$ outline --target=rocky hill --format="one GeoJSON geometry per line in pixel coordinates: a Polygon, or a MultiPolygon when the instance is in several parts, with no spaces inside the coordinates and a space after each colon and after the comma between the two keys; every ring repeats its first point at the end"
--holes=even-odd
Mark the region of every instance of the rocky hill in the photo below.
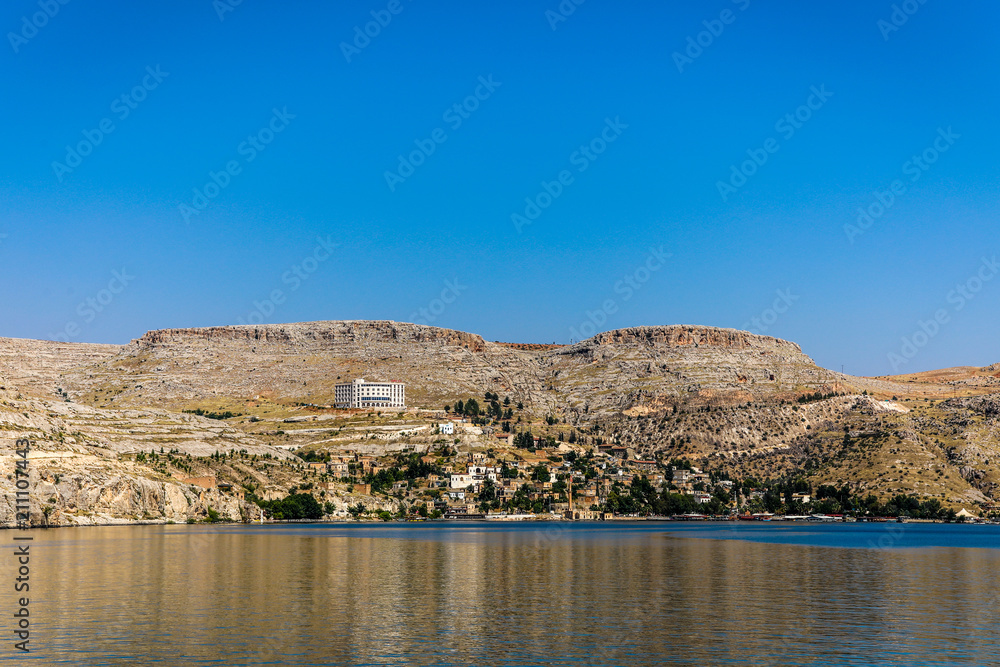
{"type": "Polygon", "coordinates": [[[478,335],[426,326],[385,321],[349,321],[153,331],[85,368],[80,366],[60,374],[61,381],[89,402],[104,406],[141,405],[188,406],[216,400],[264,398],[320,404],[332,403],[334,384],[356,377],[405,381],[410,404],[435,408],[460,396],[491,390],[546,411],[591,413],[625,409],[644,402],[743,401],[757,397],[811,391],[844,383],[849,379],[817,367],[794,343],[733,330],[691,326],[640,327],[609,332],[570,346],[521,346],[488,342],[478,335]]]}
{"type": "MultiPolygon", "coordinates": [[[[211,505],[236,519],[249,508],[236,494],[218,489],[243,486],[276,498],[309,477],[290,449],[327,447],[372,452],[428,447],[427,430],[444,405],[491,391],[524,405],[513,427],[565,438],[572,432],[583,447],[611,441],[642,457],[685,458],[734,474],[764,476],[801,474],[818,483],[849,482],[874,493],[913,492],[949,500],[990,502],[1000,483],[997,412],[991,392],[1000,390],[997,367],[880,378],[852,377],[820,368],[795,343],[735,330],[685,325],[628,328],[607,332],[569,346],[489,342],[476,334],[392,321],[333,321],[323,322],[152,331],[124,346],[71,344],[0,338],[0,463],[11,470],[14,438],[31,437],[37,441],[35,473],[52,507],[44,520],[67,523],[201,517],[211,505]],[[409,408],[406,415],[353,415],[331,410],[335,383],[357,378],[406,381],[409,408]],[[220,488],[184,481],[202,478],[225,482],[220,488]]],[[[355,498],[331,486],[329,499],[341,510],[355,498]]],[[[0,523],[11,523],[11,501],[0,507],[0,523]]],[[[12,498],[12,477],[0,478],[7,499],[12,498]]],[[[470,435],[462,446],[486,446],[470,435]]]]}

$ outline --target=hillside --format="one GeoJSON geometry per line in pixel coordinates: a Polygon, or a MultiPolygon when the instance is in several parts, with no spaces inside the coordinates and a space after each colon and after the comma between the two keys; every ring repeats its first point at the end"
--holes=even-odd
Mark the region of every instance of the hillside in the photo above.
{"type": "Polygon", "coordinates": [[[583,413],[615,411],[646,402],[741,401],[756,397],[784,395],[850,382],[848,378],[817,367],[794,343],[738,331],[689,326],[643,327],[609,332],[571,346],[530,348],[486,341],[478,335],[426,326],[382,321],[351,321],[152,331],[98,362],[61,373],[62,381],[91,403],[107,406],[154,404],[179,407],[214,401],[243,401],[256,397],[319,404],[332,404],[334,384],[356,376],[406,381],[410,404],[436,408],[460,395],[494,391],[543,410],[583,413]]]}
{"type": "MultiPolygon", "coordinates": [[[[563,440],[572,432],[581,453],[605,441],[620,445],[637,457],[692,460],[705,468],[740,477],[800,476],[817,484],[845,484],[874,494],[913,493],[951,503],[991,504],[1000,481],[1000,457],[994,391],[1000,390],[997,367],[953,369],[909,376],[858,378],[820,368],[795,343],[735,330],[686,325],[628,328],[607,332],[569,346],[489,342],[476,334],[391,321],[331,321],[307,323],[152,331],[124,346],[71,344],[0,338],[0,431],[4,431],[3,459],[10,468],[13,438],[30,436],[38,441],[36,474],[52,500],[51,515],[64,522],[204,517],[209,506],[224,507],[233,519],[252,510],[232,488],[253,488],[266,497],[279,497],[308,478],[308,470],[288,451],[429,451],[435,441],[429,434],[444,405],[491,391],[523,407],[510,427],[563,440]],[[357,377],[407,382],[406,414],[360,414],[332,409],[334,384],[357,377]],[[204,491],[188,480],[205,477],[221,484],[204,491]],[[153,464],[144,456],[162,452],[153,464]]],[[[321,494],[341,511],[359,496],[331,482],[321,494]]],[[[458,440],[464,449],[490,448],[489,437],[470,431],[458,440]]],[[[0,507],[0,522],[10,523],[12,506],[0,507]]]]}

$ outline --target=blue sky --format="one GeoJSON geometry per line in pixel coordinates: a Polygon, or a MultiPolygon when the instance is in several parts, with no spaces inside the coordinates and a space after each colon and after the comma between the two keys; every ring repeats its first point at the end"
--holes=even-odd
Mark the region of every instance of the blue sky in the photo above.
{"type": "Polygon", "coordinates": [[[1,9],[4,159],[0,166],[0,336],[122,343],[157,328],[340,319],[415,321],[479,333],[491,341],[561,342],[617,327],[681,323],[745,328],[795,341],[820,364],[860,375],[999,362],[1000,280],[993,280],[998,246],[998,18],[996,3],[892,2],[768,3],[748,0],[695,3],[531,1],[496,3],[411,0],[331,3],[180,0],[143,3],[15,0],[1,9]],[[858,227],[859,207],[877,214],[858,227]]]}

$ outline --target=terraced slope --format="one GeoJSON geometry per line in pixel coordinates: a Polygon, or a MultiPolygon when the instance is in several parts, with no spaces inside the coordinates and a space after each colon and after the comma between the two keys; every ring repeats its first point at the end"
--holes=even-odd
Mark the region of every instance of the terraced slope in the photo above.
{"type": "MultiPolygon", "coordinates": [[[[212,506],[235,518],[249,508],[233,494],[201,489],[184,480],[208,475],[277,496],[305,480],[308,472],[288,454],[288,447],[343,448],[372,453],[428,447],[437,414],[410,410],[407,415],[348,415],[320,407],[332,404],[335,383],[359,377],[406,381],[408,405],[432,410],[489,391],[525,404],[514,427],[561,438],[572,431],[586,448],[609,442],[625,446],[634,457],[691,458],[704,467],[739,476],[805,475],[818,484],[848,482],[860,490],[881,494],[912,492],[956,502],[1000,501],[1000,409],[992,392],[1000,391],[1000,365],[882,378],[856,378],[820,368],[795,343],[734,330],[685,325],[628,328],[604,333],[570,346],[494,343],[470,333],[388,321],[332,321],[309,323],[152,331],[124,346],[51,343],[0,338],[0,465],[13,466],[13,440],[27,435],[38,441],[34,474],[62,523],[200,517],[212,506]],[[198,408],[219,414],[212,420],[181,412],[198,408]],[[164,452],[150,462],[141,456],[164,452]]],[[[496,446],[496,437],[472,435],[467,445],[496,446]]],[[[330,497],[340,509],[353,500],[333,488],[330,497]]],[[[14,508],[0,504],[0,523],[9,522],[14,508]]],[[[12,478],[0,478],[0,488],[12,499],[12,478]]]]}
{"type": "Polygon", "coordinates": [[[529,402],[538,387],[536,376],[540,361],[536,353],[485,341],[479,336],[440,328],[390,322],[351,321],[151,331],[72,379],[74,393],[94,405],[163,405],[175,408],[229,400],[238,403],[258,397],[276,401],[332,404],[335,383],[358,377],[408,382],[408,403],[438,406],[456,396],[479,394],[485,386],[529,402]]]}
{"type": "MultiPolygon", "coordinates": [[[[794,396],[806,391],[845,389],[856,385],[856,379],[819,368],[795,343],[739,331],[693,326],[640,327],[609,332],[570,346],[523,346],[489,342],[476,335],[433,327],[383,321],[349,321],[153,331],[85,369],[66,375],[64,381],[81,401],[104,407],[158,405],[178,409],[192,406],[237,404],[260,398],[275,401],[332,404],[334,384],[356,377],[406,381],[408,404],[435,408],[461,397],[492,391],[527,404],[540,413],[602,414],[638,406],[692,401],[734,403],[771,396],[794,396]]],[[[876,380],[862,380],[875,388],[876,380]]]]}

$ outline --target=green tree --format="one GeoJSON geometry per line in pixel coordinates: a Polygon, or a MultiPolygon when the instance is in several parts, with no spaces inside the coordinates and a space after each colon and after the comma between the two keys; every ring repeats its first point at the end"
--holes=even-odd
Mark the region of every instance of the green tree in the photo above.
{"type": "Polygon", "coordinates": [[[306,519],[315,520],[323,518],[323,509],[318,502],[311,494],[305,493],[291,494],[280,500],[267,501],[254,497],[249,498],[273,517],[278,520],[295,520],[306,519]]]}
{"type": "Polygon", "coordinates": [[[543,464],[538,464],[532,469],[531,476],[531,480],[539,482],[546,482],[550,481],[550,473],[548,467],[543,464]]]}

